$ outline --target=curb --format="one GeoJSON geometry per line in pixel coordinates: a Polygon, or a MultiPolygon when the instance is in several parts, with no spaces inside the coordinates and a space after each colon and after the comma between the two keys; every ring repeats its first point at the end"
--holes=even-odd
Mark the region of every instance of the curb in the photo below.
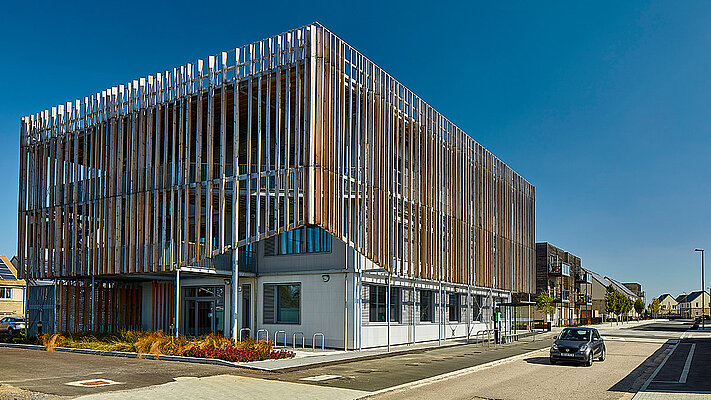
{"type": "Polygon", "coordinates": [[[366,399],[381,394],[390,392],[403,391],[419,387],[446,380],[455,377],[467,375],[481,370],[486,369],[532,355],[550,348],[547,345],[546,347],[520,354],[478,365],[450,372],[419,380],[402,384],[372,392],[359,398],[360,399],[366,399]]]}

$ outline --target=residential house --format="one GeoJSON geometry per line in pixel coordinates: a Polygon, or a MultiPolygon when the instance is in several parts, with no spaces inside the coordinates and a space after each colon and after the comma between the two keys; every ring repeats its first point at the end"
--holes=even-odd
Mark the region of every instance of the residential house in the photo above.
{"type": "Polygon", "coordinates": [[[0,255],[0,316],[9,315],[24,315],[25,311],[25,281],[17,278],[18,274],[15,266],[5,255],[0,255]]]}
{"type": "Polygon", "coordinates": [[[680,314],[683,318],[694,318],[703,315],[709,315],[711,310],[711,297],[708,292],[704,291],[702,296],[702,291],[694,291],[687,295],[682,295],[676,299],[679,300],[678,306],[680,314]]]}
{"type": "Polygon", "coordinates": [[[678,303],[676,299],[668,293],[664,293],[658,297],[659,303],[659,315],[668,317],[673,316],[678,316],[679,312],[678,303]]]}

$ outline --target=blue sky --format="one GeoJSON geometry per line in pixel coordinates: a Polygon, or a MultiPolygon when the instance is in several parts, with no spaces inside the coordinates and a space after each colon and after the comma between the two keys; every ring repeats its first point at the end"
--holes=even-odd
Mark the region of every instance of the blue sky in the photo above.
{"type": "Polygon", "coordinates": [[[711,248],[711,44],[711,2],[617,2],[586,4],[539,2],[465,2],[448,4],[425,2],[356,2],[340,5],[335,3],[271,2],[121,2],[120,6],[95,2],[24,2],[5,3],[0,19],[0,141],[6,155],[0,159],[0,184],[4,189],[0,201],[0,253],[10,256],[16,252],[19,117],[120,84],[315,21],[321,22],[404,83],[534,184],[537,189],[537,241],[548,241],[581,257],[585,266],[621,281],[640,281],[650,297],[668,291],[674,294],[700,288],[700,261],[694,247],[711,248]]]}

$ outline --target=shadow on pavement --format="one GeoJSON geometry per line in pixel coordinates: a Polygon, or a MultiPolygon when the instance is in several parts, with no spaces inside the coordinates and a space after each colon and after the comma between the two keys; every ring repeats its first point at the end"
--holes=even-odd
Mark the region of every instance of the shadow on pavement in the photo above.
{"type": "Polygon", "coordinates": [[[634,393],[638,392],[648,377],[652,374],[654,370],[661,362],[666,355],[667,354],[663,351],[668,348],[669,342],[669,341],[659,348],[632,371],[624,378],[608,389],[608,391],[634,393]]]}
{"type": "MultiPolygon", "coordinates": [[[[551,365],[549,357],[530,357],[523,360],[530,364],[547,365],[551,365]]],[[[584,365],[582,363],[576,362],[561,362],[559,361],[557,365],[578,366],[584,365]]]]}

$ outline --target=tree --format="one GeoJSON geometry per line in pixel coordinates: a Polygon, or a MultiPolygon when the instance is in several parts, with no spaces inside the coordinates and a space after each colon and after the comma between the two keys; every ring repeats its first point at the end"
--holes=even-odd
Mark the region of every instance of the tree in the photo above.
{"type": "Polygon", "coordinates": [[[605,310],[607,315],[613,314],[617,314],[618,304],[619,297],[617,292],[614,287],[611,285],[607,287],[605,298],[605,310]]]}
{"type": "Polygon", "coordinates": [[[656,317],[660,312],[660,300],[657,298],[655,298],[650,305],[650,310],[652,314],[653,318],[657,318],[656,317]]]}
{"type": "Polygon", "coordinates": [[[624,295],[620,294],[621,299],[620,300],[621,307],[620,308],[620,314],[627,316],[629,312],[633,309],[633,304],[632,299],[624,295]]]}
{"type": "Polygon", "coordinates": [[[644,304],[640,298],[637,298],[635,302],[634,303],[634,308],[636,312],[640,317],[642,313],[643,312],[645,307],[644,304]]]}
{"type": "Polygon", "coordinates": [[[551,316],[555,311],[555,307],[553,304],[554,299],[551,297],[547,291],[543,291],[535,298],[536,304],[535,308],[543,313],[547,316],[551,316]]]}

